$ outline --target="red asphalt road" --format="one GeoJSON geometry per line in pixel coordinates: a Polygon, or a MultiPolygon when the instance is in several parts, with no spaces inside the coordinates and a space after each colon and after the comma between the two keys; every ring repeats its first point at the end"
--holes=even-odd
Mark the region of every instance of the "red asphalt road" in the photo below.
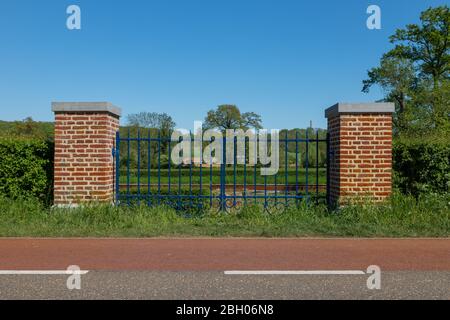
{"type": "Polygon", "coordinates": [[[236,270],[365,270],[370,265],[379,265],[382,270],[399,271],[450,271],[450,239],[0,239],[0,270],[64,270],[70,265],[77,265],[86,270],[141,270],[164,271],[213,271],[236,270]]]}

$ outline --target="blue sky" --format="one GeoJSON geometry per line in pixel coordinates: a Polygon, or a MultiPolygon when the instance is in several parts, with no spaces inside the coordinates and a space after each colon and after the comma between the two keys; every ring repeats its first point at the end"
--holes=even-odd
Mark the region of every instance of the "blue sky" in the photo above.
{"type": "Polygon", "coordinates": [[[0,120],[21,120],[30,115],[36,120],[49,121],[53,119],[50,105],[51,101],[109,101],[122,108],[124,115],[141,111],[168,112],[180,128],[192,128],[194,120],[202,120],[207,111],[221,104],[236,104],[244,111],[253,111],[261,114],[266,128],[287,128],[306,127],[311,119],[315,127],[325,127],[324,109],[336,102],[367,102],[382,98],[382,92],[376,89],[369,95],[361,93],[362,82],[368,69],[377,65],[381,55],[391,47],[387,39],[396,29],[418,21],[420,12],[428,7],[450,3],[443,0],[347,0],[343,1],[319,0],[312,1],[262,0],[161,0],[157,1],[147,0],[2,0],[0,7],[0,120]],[[72,32],[66,28],[66,8],[72,4],[80,5],[82,12],[82,30],[72,32]],[[366,9],[371,4],[380,5],[382,12],[382,30],[367,30],[366,25],[366,9]]]}

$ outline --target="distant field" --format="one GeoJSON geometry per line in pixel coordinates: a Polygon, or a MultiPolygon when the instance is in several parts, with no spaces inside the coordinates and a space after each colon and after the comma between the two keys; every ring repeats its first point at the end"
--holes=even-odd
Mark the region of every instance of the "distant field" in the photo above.
{"type": "MultiPolygon", "coordinates": [[[[260,169],[256,169],[256,176],[253,168],[248,168],[245,174],[242,168],[236,171],[235,175],[232,166],[226,170],[226,184],[245,184],[243,183],[251,184],[255,183],[260,184],[277,184],[281,185],[288,184],[306,184],[306,168],[299,169],[298,174],[294,168],[287,170],[289,171],[280,170],[278,174],[274,176],[261,177],[260,169]]],[[[211,184],[218,184],[221,182],[220,177],[220,168],[214,168],[211,172],[209,168],[202,168],[200,176],[200,168],[193,168],[191,178],[189,168],[180,169],[175,168],[170,171],[170,184],[200,184],[200,179],[203,185],[211,184]]],[[[138,182],[143,185],[148,183],[149,179],[152,186],[159,183],[164,184],[169,184],[169,169],[151,169],[150,173],[146,170],[140,171],[140,179],[138,179],[138,170],[131,171],[128,179],[125,170],[121,170],[120,177],[120,184],[137,184],[138,182]]],[[[308,169],[308,184],[312,185],[316,183],[318,172],[318,184],[326,184],[326,169],[320,167],[317,173],[316,168],[308,169]]]]}

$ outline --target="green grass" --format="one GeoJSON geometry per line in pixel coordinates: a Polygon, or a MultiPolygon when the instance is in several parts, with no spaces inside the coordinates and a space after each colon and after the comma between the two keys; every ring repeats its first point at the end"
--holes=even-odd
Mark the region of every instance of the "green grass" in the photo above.
{"type": "Polygon", "coordinates": [[[410,197],[395,195],[390,202],[382,206],[357,206],[347,207],[337,212],[328,212],[324,206],[313,207],[289,208],[283,212],[269,214],[256,207],[248,207],[237,213],[206,213],[188,215],[168,208],[128,207],[119,207],[96,205],[75,209],[52,209],[46,208],[34,200],[15,201],[4,198],[0,199],[0,237],[146,237],[175,236],[186,237],[201,236],[224,237],[294,237],[313,236],[336,237],[448,237],[450,233],[450,195],[427,195],[417,201],[410,197]]]}
{"type": "MultiPolygon", "coordinates": [[[[286,183],[290,184],[294,184],[298,181],[299,184],[305,184],[306,178],[306,169],[299,169],[297,178],[294,168],[287,169],[287,181],[286,178],[286,171],[282,169],[276,176],[268,176],[266,178],[260,174],[260,170],[258,167],[256,174],[256,184],[263,184],[265,183],[272,184],[276,183],[282,185],[286,183]]],[[[171,184],[178,184],[181,175],[181,184],[189,183],[189,169],[185,168],[181,169],[181,174],[177,168],[172,168],[170,174],[171,184]]],[[[209,168],[202,168],[202,182],[206,185],[210,183],[211,177],[209,168]]],[[[254,173],[254,169],[249,167],[246,173],[246,184],[252,184],[255,182],[254,173]]],[[[232,167],[227,167],[226,174],[226,183],[230,184],[234,183],[234,173],[232,167]]],[[[192,183],[196,184],[200,183],[200,172],[199,168],[192,168],[192,183]]],[[[244,184],[244,173],[242,168],[236,169],[236,184],[244,184]]],[[[212,171],[212,183],[216,184],[220,183],[220,169],[214,168],[212,171]]],[[[312,184],[316,183],[316,169],[312,168],[308,170],[308,183],[312,184]]],[[[161,169],[160,175],[162,184],[167,184],[169,180],[169,174],[168,169],[161,169]]],[[[153,168],[150,172],[150,180],[152,184],[158,184],[158,170],[153,168]]],[[[319,176],[319,184],[326,184],[326,169],[319,168],[318,172],[319,176]]],[[[130,184],[136,184],[138,181],[138,171],[133,169],[130,173],[130,184]]],[[[142,170],[140,176],[140,184],[147,184],[148,180],[147,170],[142,170]]],[[[127,184],[126,170],[121,170],[120,179],[120,184],[127,184]]]]}

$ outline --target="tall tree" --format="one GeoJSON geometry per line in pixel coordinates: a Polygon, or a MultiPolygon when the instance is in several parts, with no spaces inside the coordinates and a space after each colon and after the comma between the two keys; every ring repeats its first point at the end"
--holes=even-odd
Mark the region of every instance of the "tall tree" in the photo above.
{"type": "Polygon", "coordinates": [[[450,77],[450,11],[448,5],[434,8],[430,8],[422,13],[420,17],[421,23],[407,25],[405,29],[398,29],[389,41],[396,46],[383,56],[379,67],[374,68],[368,71],[368,79],[363,82],[363,91],[368,92],[373,85],[379,85],[385,93],[385,101],[396,102],[395,127],[396,133],[408,133],[412,132],[420,134],[432,131],[445,132],[449,129],[450,103],[448,96],[450,77]]]}
{"type": "Polygon", "coordinates": [[[205,128],[209,129],[216,128],[221,130],[234,129],[244,129],[246,130],[250,128],[261,129],[262,125],[261,116],[253,112],[241,113],[238,107],[234,105],[220,105],[214,110],[210,110],[207,114],[204,124],[205,128]]]}
{"type": "Polygon", "coordinates": [[[405,58],[415,63],[417,63],[421,71],[420,76],[432,79],[435,87],[439,85],[442,80],[449,80],[450,72],[450,9],[447,5],[434,8],[430,8],[422,13],[420,17],[421,25],[413,24],[407,25],[406,29],[398,29],[394,35],[390,37],[391,43],[396,44],[395,48],[388,54],[392,56],[405,58]]]}

